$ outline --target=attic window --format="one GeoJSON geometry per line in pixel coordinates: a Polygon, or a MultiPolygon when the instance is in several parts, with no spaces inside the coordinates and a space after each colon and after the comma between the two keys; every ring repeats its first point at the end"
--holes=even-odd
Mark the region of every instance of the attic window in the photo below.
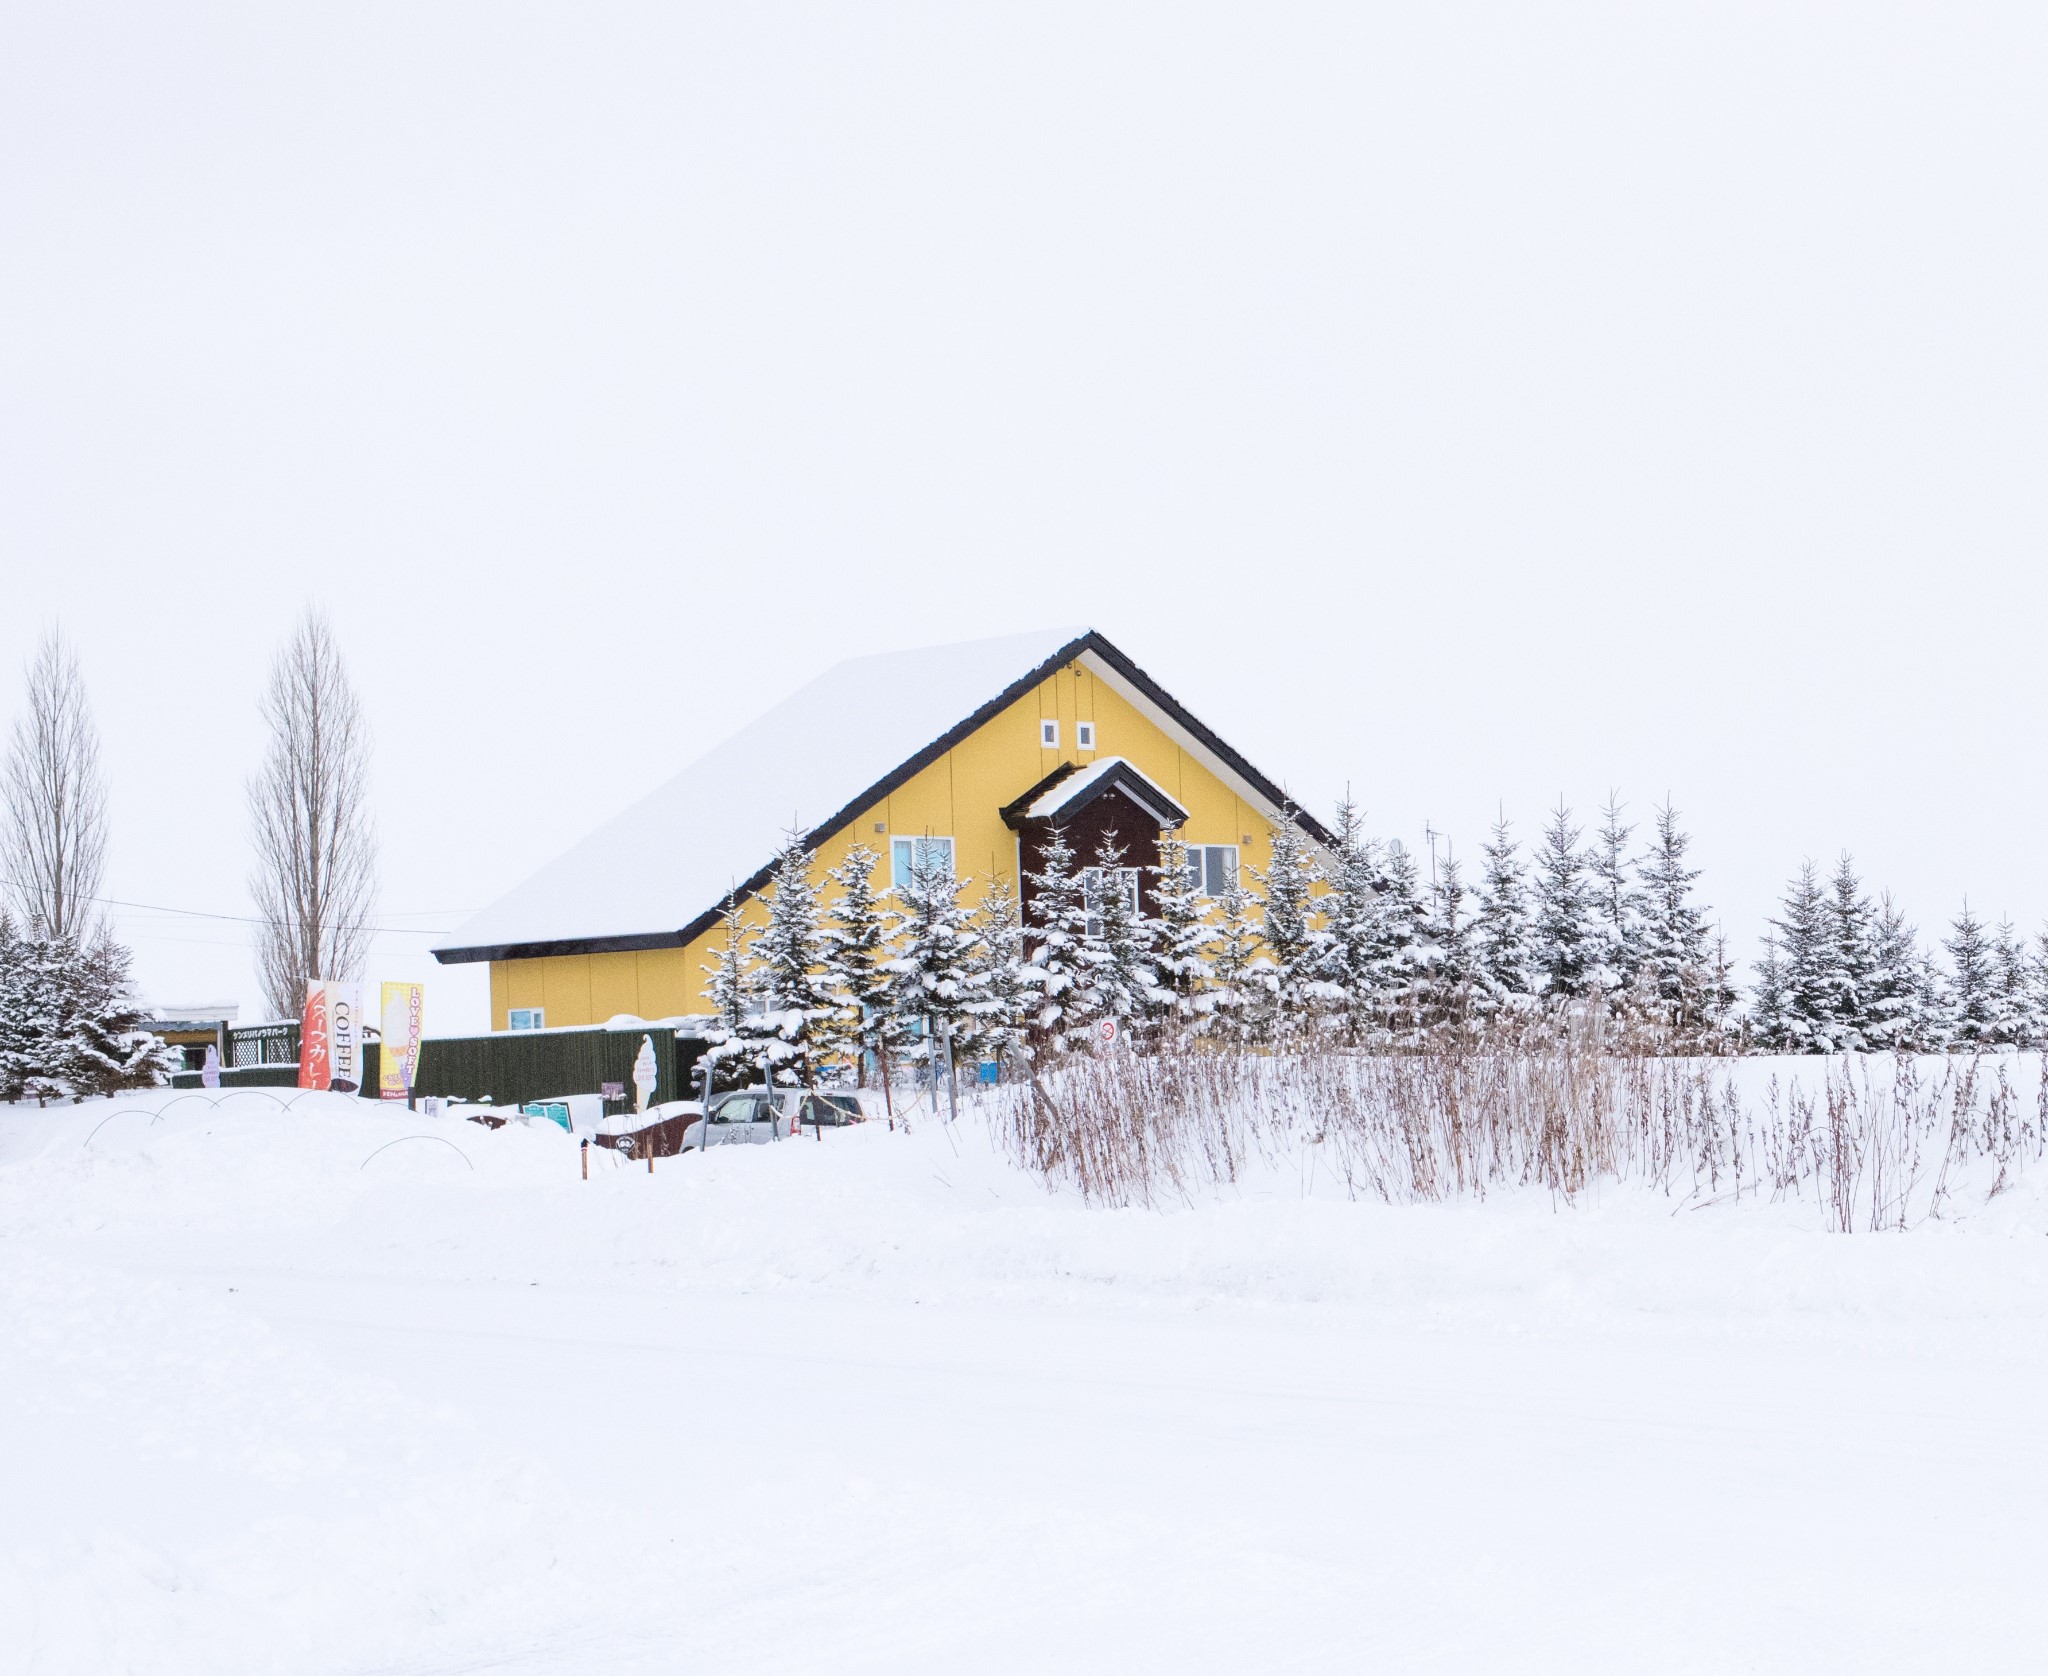
{"type": "Polygon", "coordinates": [[[1059,745],[1059,724],[1057,720],[1041,720],[1041,748],[1057,749],[1059,745]]]}
{"type": "Polygon", "coordinates": [[[1078,722],[1077,727],[1077,748],[1084,751],[1092,751],[1095,747],[1095,728],[1093,722],[1078,722]]]}

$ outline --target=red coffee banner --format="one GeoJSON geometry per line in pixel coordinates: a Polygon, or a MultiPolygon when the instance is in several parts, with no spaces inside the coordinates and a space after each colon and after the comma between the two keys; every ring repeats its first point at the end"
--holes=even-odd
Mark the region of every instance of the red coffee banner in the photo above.
{"type": "Polygon", "coordinates": [[[329,1030],[327,1008],[327,986],[318,979],[308,982],[300,1044],[298,1086],[307,1089],[326,1089],[329,1081],[329,1030]]]}

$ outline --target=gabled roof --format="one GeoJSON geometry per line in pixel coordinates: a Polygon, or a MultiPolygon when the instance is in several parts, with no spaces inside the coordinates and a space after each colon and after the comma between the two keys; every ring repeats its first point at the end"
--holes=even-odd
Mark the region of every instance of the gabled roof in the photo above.
{"type": "Polygon", "coordinates": [[[1164,829],[1184,825],[1189,812],[1126,758],[1105,757],[1083,768],[1068,762],[998,813],[1013,830],[1032,822],[1052,822],[1067,819],[1111,789],[1120,791],[1164,829]]]}
{"type": "Polygon", "coordinates": [[[809,848],[821,844],[1067,664],[1084,662],[1257,807],[1292,817],[1318,845],[1332,842],[1325,830],[1100,634],[1073,628],[851,660],[830,669],[472,918],[432,952],[444,963],[680,947],[711,926],[729,896],[763,888],[784,833],[796,828],[809,848]]]}

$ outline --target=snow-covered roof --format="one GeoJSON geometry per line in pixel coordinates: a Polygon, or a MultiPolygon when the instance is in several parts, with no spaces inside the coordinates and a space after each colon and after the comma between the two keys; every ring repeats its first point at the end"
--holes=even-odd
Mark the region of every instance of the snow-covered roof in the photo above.
{"type": "Polygon", "coordinates": [[[1086,629],[1069,628],[849,660],[828,670],[483,910],[435,947],[436,954],[525,944],[627,938],[682,929],[747,881],[775,854],[792,826],[811,831],[1005,690],[1087,635],[1086,629]]]}
{"type": "Polygon", "coordinates": [[[1072,627],[850,660],[833,667],[487,907],[432,949],[443,962],[678,946],[709,922],[730,892],[759,889],[788,831],[800,829],[814,846],[1067,662],[1085,661],[1261,808],[1289,811],[1318,843],[1328,836],[1275,786],[1194,718],[1099,633],[1072,627]]]}
{"type": "Polygon", "coordinates": [[[1088,802],[1110,781],[1120,785],[1149,813],[1166,825],[1184,823],[1188,813],[1179,803],[1127,759],[1113,756],[1101,759],[1057,778],[1015,813],[1018,820],[1051,820],[1088,802]]]}

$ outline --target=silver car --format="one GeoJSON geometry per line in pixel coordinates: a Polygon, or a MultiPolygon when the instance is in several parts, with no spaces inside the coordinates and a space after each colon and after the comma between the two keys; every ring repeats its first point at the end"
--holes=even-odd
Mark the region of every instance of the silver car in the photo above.
{"type": "Polygon", "coordinates": [[[684,1132],[682,1150],[732,1144],[762,1144],[788,1137],[791,1131],[789,1117],[777,1112],[769,1092],[755,1087],[714,1096],[707,1117],[692,1122],[684,1132]]]}

